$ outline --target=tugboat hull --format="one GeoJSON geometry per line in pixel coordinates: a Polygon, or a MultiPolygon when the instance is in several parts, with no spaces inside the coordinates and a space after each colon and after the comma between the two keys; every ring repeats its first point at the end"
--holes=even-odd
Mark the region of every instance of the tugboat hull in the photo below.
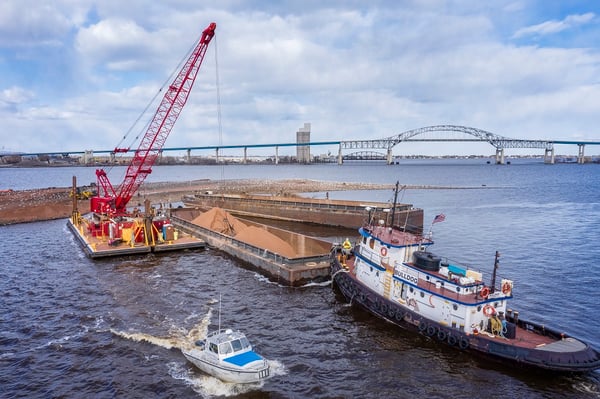
{"type": "Polygon", "coordinates": [[[341,253],[334,249],[331,262],[333,285],[337,287],[347,301],[363,308],[372,314],[405,329],[411,330],[455,348],[484,355],[499,361],[551,371],[576,373],[587,372],[600,368],[600,354],[586,343],[546,327],[522,320],[510,319],[509,327],[513,329],[512,334],[531,335],[535,340],[535,336],[555,338],[555,342],[534,347],[519,346],[517,341],[509,339],[511,332],[507,331],[504,337],[495,336],[484,331],[470,334],[455,328],[433,321],[397,302],[385,298],[355,278],[340,261],[341,253]]]}

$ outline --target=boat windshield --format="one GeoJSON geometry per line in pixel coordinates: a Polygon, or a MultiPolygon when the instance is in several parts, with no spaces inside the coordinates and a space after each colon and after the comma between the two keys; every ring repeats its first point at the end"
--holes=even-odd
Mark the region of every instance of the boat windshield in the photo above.
{"type": "Polygon", "coordinates": [[[219,344],[219,353],[222,354],[227,354],[232,352],[232,348],[229,342],[226,342],[219,344]]]}
{"type": "Polygon", "coordinates": [[[247,348],[250,347],[249,341],[248,341],[246,337],[241,337],[243,338],[232,340],[231,343],[234,352],[237,352],[247,348]]]}

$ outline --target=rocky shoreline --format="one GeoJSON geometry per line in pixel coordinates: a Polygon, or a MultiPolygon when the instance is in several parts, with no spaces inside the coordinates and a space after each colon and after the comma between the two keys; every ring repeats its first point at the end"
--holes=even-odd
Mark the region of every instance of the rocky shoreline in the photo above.
{"type": "MultiPolygon", "coordinates": [[[[304,193],[367,190],[394,190],[395,184],[380,184],[349,182],[323,181],[304,179],[286,179],[280,180],[252,179],[212,180],[205,179],[183,182],[162,182],[144,183],[136,195],[130,200],[130,205],[140,205],[147,199],[154,204],[162,203],[169,204],[180,202],[183,196],[210,191],[214,193],[250,195],[257,194],[288,197],[295,196],[300,196],[304,193]]],[[[12,224],[66,218],[71,216],[72,208],[71,187],[53,188],[22,190],[8,190],[0,191],[0,226],[12,224]]],[[[487,189],[494,188],[489,186],[469,187],[415,185],[402,185],[401,189],[487,189]]],[[[83,214],[89,210],[89,200],[79,200],[78,208],[83,214]]]]}
{"type": "MultiPolygon", "coordinates": [[[[238,194],[260,194],[284,196],[292,196],[308,192],[321,192],[347,190],[369,190],[392,189],[393,185],[370,184],[364,183],[331,182],[302,179],[273,180],[258,179],[242,179],[238,180],[199,180],[184,182],[165,182],[145,183],[131,201],[132,205],[142,204],[147,198],[153,203],[166,203],[179,202],[184,195],[192,195],[197,192],[203,192],[210,191],[215,193],[238,194]]],[[[71,216],[72,208],[71,187],[24,190],[8,190],[0,192],[0,225],[5,225],[65,218],[71,216]]],[[[86,212],[89,208],[89,200],[80,200],[77,205],[81,212],[86,212]]]]}

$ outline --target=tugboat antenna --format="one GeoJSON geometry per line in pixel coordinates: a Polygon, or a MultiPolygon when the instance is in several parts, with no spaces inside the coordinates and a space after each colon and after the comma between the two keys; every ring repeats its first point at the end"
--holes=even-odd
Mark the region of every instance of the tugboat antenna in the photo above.
{"type": "Polygon", "coordinates": [[[395,215],[397,200],[398,193],[399,187],[399,181],[397,181],[395,187],[395,192],[393,205],[392,210],[391,219],[391,223],[390,225],[393,229],[394,223],[395,215]]]}
{"type": "Polygon", "coordinates": [[[495,292],[496,280],[497,270],[499,267],[499,260],[500,254],[497,250],[495,254],[495,259],[493,273],[491,283],[491,291],[492,293],[495,292]]]}

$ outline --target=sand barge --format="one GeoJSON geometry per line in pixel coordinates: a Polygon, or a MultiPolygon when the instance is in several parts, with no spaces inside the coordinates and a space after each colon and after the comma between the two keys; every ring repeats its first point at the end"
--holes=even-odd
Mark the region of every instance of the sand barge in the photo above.
{"type": "Polygon", "coordinates": [[[329,254],[332,244],[326,241],[285,230],[237,218],[221,208],[214,208],[202,213],[197,210],[189,210],[172,215],[172,223],[177,225],[181,229],[200,237],[212,247],[220,249],[234,256],[247,262],[270,278],[284,284],[297,286],[311,281],[328,279],[329,273],[329,254]]]}

